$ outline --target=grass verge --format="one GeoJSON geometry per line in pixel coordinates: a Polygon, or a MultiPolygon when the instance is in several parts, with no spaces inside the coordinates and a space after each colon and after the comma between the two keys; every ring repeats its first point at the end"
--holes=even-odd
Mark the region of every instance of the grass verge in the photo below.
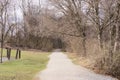
{"type": "MultiPolygon", "coordinates": [[[[44,69],[45,69],[47,63],[49,59],[48,57],[49,53],[37,52],[23,51],[22,54],[22,59],[18,60],[8,61],[1,64],[0,65],[0,80],[32,80],[35,75],[40,71],[44,69]]],[[[13,50],[12,52],[13,56],[15,54],[15,50],[13,50]]]]}
{"type": "Polygon", "coordinates": [[[92,68],[94,66],[91,66],[95,63],[90,60],[90,59],[83,57],[80,56],[75,53],[66,53],[68,56],[72,61],[74,63],[78,65],[80,65],[87,68],[92,68]]]}

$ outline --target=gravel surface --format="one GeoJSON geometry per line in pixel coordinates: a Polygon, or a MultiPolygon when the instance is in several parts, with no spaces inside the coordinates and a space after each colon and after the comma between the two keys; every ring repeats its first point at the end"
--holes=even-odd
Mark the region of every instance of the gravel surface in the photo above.
{"type": "MultiPolygon", "coordinates": [[[[3,62],[10,61],[14,60],[16,59],[12,57],[10,60],[8,60],[8,58],[7,57],[3,57],[2,60],[3,62]]],[[[1,61],[1,57],[0,59],[1,61]]]]}
{"type": "MultiPolygon", "coordinates": [[[[8,58],[7,57],[3,57],[2,60],[3,62],[8,61],[8,58]]],[[[1,61],[1,57],[0,59],[1,61]]]]}
{"type": "Polygon", "coordinates": [[[111,77],[97,74],[92,71],[89,70],[83,67],[73,64],[71,60],[64,54],[61,52],[53,52],[50,56],[50,60],[47,66],[48,67],[36,76],[36,80],[118,80],[116,79],[115,79],[111,77]]]}

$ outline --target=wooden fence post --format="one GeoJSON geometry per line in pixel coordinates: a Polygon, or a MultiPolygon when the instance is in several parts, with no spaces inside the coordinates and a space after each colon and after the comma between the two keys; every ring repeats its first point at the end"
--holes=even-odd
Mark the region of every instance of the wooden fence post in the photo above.
{"type": "Polygon", "coordinates": [[[19,50],[19,59],[21,59],[21,50],[19,50]]]}
{"type": "Polygon", "coordinates": [[[19,49],[17,49],[16,54],[16,59],[18,59],[19,58],[20,60],[21,56],[21,50],[19,49]]]}
{"type": "Polygon", "coordinates": [[[8,59],[9,61],[11,58],[11,48],[8,49],[9,54],[8,59]]]}
{"type": "Polygon", "coordinates": [[[17,49],[16,53],[16,57],[14,58],[18,59],[18,53],[19,49],[17,49]]]}

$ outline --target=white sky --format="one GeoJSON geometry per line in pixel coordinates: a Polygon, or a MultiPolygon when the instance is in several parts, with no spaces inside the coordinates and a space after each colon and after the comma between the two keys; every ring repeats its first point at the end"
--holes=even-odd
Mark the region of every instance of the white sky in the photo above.
{"type": "MultiPolygon", "coordinates": [[[[20,8],[20,4],[21,4],[20,0],[12,0],[11,4],[16,6],[16,12],[18,21],[22,20],[23,16],[20,8]]],[[[47,0],[40,0],[41,2],[41,6],[43,7],[47,6],[47,0]]],[[[32,4],[35,5],[39,5],[39,0],[32,0],[32,4]]],[[[13,7],[11,11],[10,9],[11,15],[14,15],[14,10],[13,7]]],[[[13,22],[15,18],[11,16],[11,20],[13,20],[13,22]]]]}

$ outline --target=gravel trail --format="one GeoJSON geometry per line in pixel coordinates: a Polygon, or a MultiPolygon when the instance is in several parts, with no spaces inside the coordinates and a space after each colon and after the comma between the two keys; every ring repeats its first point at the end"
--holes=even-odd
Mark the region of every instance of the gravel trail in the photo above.
{"type": "Polygon", "coordinates": [[[94,73],[94,72],[87,69],[83,67],[73,64],[71,60],[64,54],[61,52],[53,52],[50,56],[50,61],[48,63],[47,68],[38,74],[36,80],[117,80],[111,77],[98,74],[94,73]]]}

